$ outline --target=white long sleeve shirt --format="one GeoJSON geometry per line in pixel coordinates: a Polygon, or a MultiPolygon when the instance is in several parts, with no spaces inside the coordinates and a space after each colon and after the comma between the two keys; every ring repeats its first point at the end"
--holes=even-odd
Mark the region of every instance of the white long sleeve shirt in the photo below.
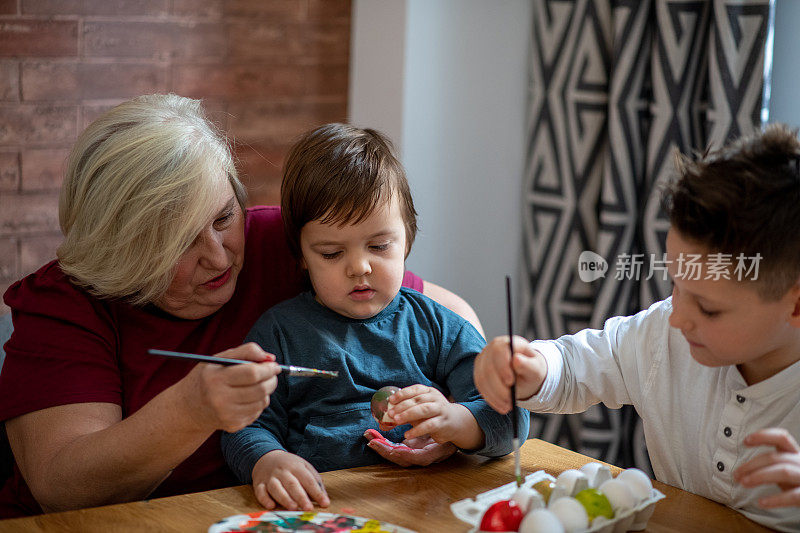
{"type": "Polygon", "coordinates": [[[776,485],[765,485],[746,489],[732,480],[735,468],[757,455],[773,448],[747,448],[742,442],[746,435],[763,428],[783,427],[800,441],[800,361],[758,384],[748,386],[735,366],[707,367],[696,362],[690,354],[688,343],[678,330],[669,326],[668,319],[672,310],[671,299],[666,299],[633,316],[608,319],[603,330],[587,330],[552,341],[533,341],[532,346],[546,357],[548,374],[538,394],[518,405],[537,412],[575,413],[601,402],[611,409],[631,403],[642,419],[646,443],[656,479],[729,506],[759,523],[782,531],[800,531],[800,507],[764,510],[757,505],[757,498],[780,491],[776,485]]]}

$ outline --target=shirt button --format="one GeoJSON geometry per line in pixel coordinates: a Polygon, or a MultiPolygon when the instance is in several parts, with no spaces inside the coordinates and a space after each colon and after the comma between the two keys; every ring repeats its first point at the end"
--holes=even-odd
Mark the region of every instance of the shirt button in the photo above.
{"type": "Polygon", "coordinates": [[[725,427],[723,432],[726,437],[731,437],[732,433],[732,431],[730,427],[725,427]]]}
{"type": "Polygon", "coordinates": [[[737,395],[736,398],[737,400],[740,404],[745,402],[745,397],[744,397],[741,395],[737,395]]]}
{"type": "Polygon", "coordinates": [[[724,471],[725,467],[723,463],[721,461],[716,464],[717,468],[720,472],[724,471]]]}

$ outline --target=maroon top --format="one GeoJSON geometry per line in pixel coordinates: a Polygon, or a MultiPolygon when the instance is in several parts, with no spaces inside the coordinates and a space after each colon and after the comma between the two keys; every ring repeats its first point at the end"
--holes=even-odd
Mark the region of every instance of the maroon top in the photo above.
{"type": "MultiPolygon", "coordinates": [[[[255,207],[247,210],[245,258],[232,299],[211,316],[195,320],[178,319],[152,306],[135,307],[118,300],[98,299],[72,284],[54,261],[12,285],[4,295],[5,302],[12,308],[14,332],[5,347],[6,357],[0,376],[0,421],[53,406],[89,402],[105,402],[121,405],[123,417],[127,417],[187,374],[195,363],[148,355],[146,349],[157,348],[203,354],[214,354],[240,344],[256,319],[269,307],[300,292],[303,287],[303,279],[285,241],[279,207],[255,207]]],[[[205,490],[238,484],[223,460],[217,431],[163,481],[150,497],[158,497],[205,490]]],[[[0,490],[0,517],[42,513],[14,463],[13,473],[0,490]]],[[[421,292],[423,281],[408,271],[402,283],[421,292]]]]}

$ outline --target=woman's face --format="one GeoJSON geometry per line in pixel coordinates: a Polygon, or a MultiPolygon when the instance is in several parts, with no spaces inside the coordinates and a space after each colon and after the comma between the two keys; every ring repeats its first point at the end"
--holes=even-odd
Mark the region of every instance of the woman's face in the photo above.
{"type": "Polygon", "coordinates": [[[243,265],[244,253],[244,215],[238,203],[231,185],[226,180],[218,195],[216,204],[210,207],[209,212],[212,213],[206,225],[187,251],[179,259],[172,282],[166,292],[154,302],[157,307],[177,317],[187,319],[196,319],[208,316],[220,309],[233,295],[238,275],[243,265]]]}

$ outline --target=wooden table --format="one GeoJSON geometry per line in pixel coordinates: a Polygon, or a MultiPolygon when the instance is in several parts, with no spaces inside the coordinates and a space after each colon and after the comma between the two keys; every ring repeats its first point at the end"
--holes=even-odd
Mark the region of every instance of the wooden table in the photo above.
{"type": "MultiPolygon", "coordinates": [[[[328,511],[374,518],[424,532],[466,532],[470,527],[454,517],[449,508],[451,503],[513,481],[513,458],[492,459],[458,454],[442,463],[424,468],[404,468],[382,465],[322,473],[331,502],[328,511]]],[[[248,485],[139,502],[0,521],[0,531],[90,532],[95,531],[186,531],[205,532],[209,526],[224,517],[262,510],[248,485]]],[[[646,532],[684,532],[723,533],[769,531],[730,509],[704,498],[655,481],[654,486],[667,496],[657,503],[646,532]]],[[[520,451],[523,474],[542,469],[554,476],[566,469],[579,467],[592,459],[537,439],[526,441],[520,451]]],[[[615,476],[620,468],[612,467],[615,476]]]]}

